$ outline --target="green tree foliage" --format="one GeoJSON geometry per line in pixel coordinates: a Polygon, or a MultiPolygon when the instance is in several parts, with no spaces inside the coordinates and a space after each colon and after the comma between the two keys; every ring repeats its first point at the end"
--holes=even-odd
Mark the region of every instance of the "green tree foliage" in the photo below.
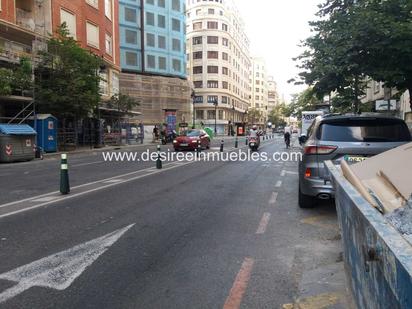
{"type": "Polygon", "coordinates": [[[250,108],[248,112],[248,121],[250,124],[254,124],[258,122],[260,122],[260,120],[263,116],[263,113],[257,109],[255,108],[250,108]]]}
{"type": "Polygon", "coordinates": [[[120,112],[125,112],[125,113],[140,105],[140,103],[137,99],[126,94],[118,93],[120,94],[113,95],[107,103],[108,108],[113,108],[118,110],[120,112]]]}
{"type": "Polygon", "coordinates": [[[292,100],[290,104],[285,106],[284,115],[288,117],[292,116],[301,119],[302,111],[308,111],[315,110],[318,104],[322,103],[322,100],[317,97],[316,92],[313,88],[307,88],[307,89],[298,94],[293,95],[292,100]]]}
{"type": "Polygon", "coordinates": [[[31,62],[29,58],[24,57],[20,59],[20,63],[14,69],[4,68],[0,68],[0,95],[4,96],[11,95],[15,91],[20,93],[24,90],[28,90],[32,89],[33,84],[32,73],[32,69],[31,62]]]}
{"type": "Polygon", "coordinates": [[[100,78],[97,73],[102,64],[102,60],[94,55],[90,52],[80,47],[74,39],[70,37],[65,22],[58,29],[55,36],[48,41],[48,52],[42,54],[42,60],[38,68],[36,76],[36,97],[40,110],[52,113],[59,118],[69,118],[73,117],[78,119],[86,117],[93,111],[97,109],[100,100],[99,87],[100,78]]]}
{"type": "Polygon", "coordinates": [[[4,68],[0,68],[0,96],[6,96],[11,94],[12,92],[12,79],[13,71],[9,69],[4,68]]]}
{"type": "Polygon", "coordinates": [[[285,121],[284,119],[285,115],[284,115],[286,107],[285,104],[281,103],[283,104],[276,105],[273,110],[271,110],[268,116],[269,122],[270,122],[276,127],[280,126],[284,126],[286,122],[285,121]]]}

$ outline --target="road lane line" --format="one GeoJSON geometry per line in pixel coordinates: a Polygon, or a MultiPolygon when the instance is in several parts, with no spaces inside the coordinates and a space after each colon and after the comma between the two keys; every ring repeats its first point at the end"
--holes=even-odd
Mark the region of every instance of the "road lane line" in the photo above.
{"type": "Polygon", "coordinates": [[[282,180],[281,182],[280,180],[276,182],[275,186],[276,188],[280,188],[282,185],[282,180]]]}
{"type": "Polygon", "coordinates": [[[286,171],[284,170],[282,170],[280,176],[283,177],[286,175],[286,171]]]}
{"type": "Polygon", "coordinates": [[[269,204],[272,205],[276,203],[278,194],[277,192],[273,192],[269,200],[269,204]]]}
{"type": "Polygon", "coordinates": [[[96,161],[94,162],[83,163],[75,164],[71,165],[71,167],[78,167],[97,164],[103,163],[107,163],[104,161],[96,161]]]}
{"type": "Polygon", "coordinates": [[[230,292],[224,304],[223,309],[236,309],[240,308],[241,302],[248,285],[248,282],[250,278],[254,263],[254,258],[245,258],[243,262],[240,270],[237,275],[230,292]]]}
{"type": "Polygon", "coordinates": [[[264,213],[259,224],[258,228],[256,232],[256,234],[264,234],[268,225],[268,224],[270,220],[271,214],[267,212],[265,213],[264,213]]]}

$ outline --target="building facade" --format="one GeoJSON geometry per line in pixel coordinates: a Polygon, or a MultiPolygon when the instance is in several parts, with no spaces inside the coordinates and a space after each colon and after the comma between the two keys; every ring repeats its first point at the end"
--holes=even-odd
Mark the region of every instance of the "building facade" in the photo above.
{"type": "Polygon", "coordinates": [[[186,18],[185,14],[186,6],[184,0],[119,0],[120,9],[119,17],[121,65],[122,73],[120,79],[121,91],[137,98],[141,103],[137,110],[142,113],[141,119],[145,125],[158,125],[166,122],[175,121],[173,127],[178,123],[187,122],[190,118],[190,88],[186,78],[186,18]]]}
{"type": "Polygon", "coordinates": [[[249,40],[246,34],[243,22],[233,0],[206,1],[187,0],[187,43],[188,75],[194,89],[193,98],[193,109],[196,125],[203,124],[212,128],[216,124],[217,133],[227,133],[231,124],[243,124],[246,120],[246,114],[250,104],[251,89],[250,82],[250,76],[251,62],[249,52],[249,40]]]}
{"type": "Polygon", "coordinates": [[[102,58],[104,65],[99,73],[101,77],[100,87],[103,100],[107,100],[113,95],[119,93],[119,80],[120,64],[118,16],[119,16],[119,10],[118,1],[114,0],[52,0],[52,26],[54,32],[62,23],[66,23],[69,32],[82,48],[88,49],[96,55],[102,58]]]}
{"type": "Polygon", "coordinates": [[[277,90],[277,84],[273,76],[269,76],[268,79],[268,113],[270,113],[279,103],[279,96],[277,90]]]}
{"type": "Polygon", "coordinates": [[[260,119],[256,119],[255,122],[261,125],[265,124],[268,118],[269,107],[268,96],[268,75],[267,70],[266,63],[264,59],[259,57],[253,57],[252,60],[252,70],[251,74],[252,88],[252,102],[251,106],[255,109],[260,112],[261,116],[260,119]]]}
{"type": "MultiPolygon", "coordinates": [[[[34,64],[37,60],[37,53],[45,48],[47,35],[51,32],[51,0],[36,1],[34,0],[0,0],[0,68],[2,68],[14,70],[23,58],[28,58],[34,64]]],[[[12,90],[11,95],[0,98],[0,122],[19,121],[30,116],[33,112],[33,93],[30,88],[25,91],[18,91],[12,90]],[[25,113],[19,113],[24,109],[25,113]]]]}

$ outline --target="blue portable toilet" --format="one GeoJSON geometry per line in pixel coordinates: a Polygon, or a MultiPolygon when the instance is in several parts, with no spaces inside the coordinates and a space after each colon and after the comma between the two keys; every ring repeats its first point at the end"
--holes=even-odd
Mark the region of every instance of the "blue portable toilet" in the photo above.
{"type": "Polygon", "coordinates": [[[57,118],[49,114],[36,114],[36,125],[34,125],[34,119],[35,118],[31,117],[32,121],[32,127],[36,129],[37,133],[37,146],[42,148],[44,152],[57,152],[57,118]]]}

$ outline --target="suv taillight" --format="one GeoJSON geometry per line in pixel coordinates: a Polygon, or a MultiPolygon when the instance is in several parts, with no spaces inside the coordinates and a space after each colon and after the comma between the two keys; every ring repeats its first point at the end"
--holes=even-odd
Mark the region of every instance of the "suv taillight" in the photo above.
{"type": "Polygon", "coordinates": [[[305,147],[304,148],[304,153],[309,155],[313,155],[317,154],[320,155],[324,155],[329,154],[335,151],[338,147],[336,146],[313,146],[309,145],[305,147]]]}

